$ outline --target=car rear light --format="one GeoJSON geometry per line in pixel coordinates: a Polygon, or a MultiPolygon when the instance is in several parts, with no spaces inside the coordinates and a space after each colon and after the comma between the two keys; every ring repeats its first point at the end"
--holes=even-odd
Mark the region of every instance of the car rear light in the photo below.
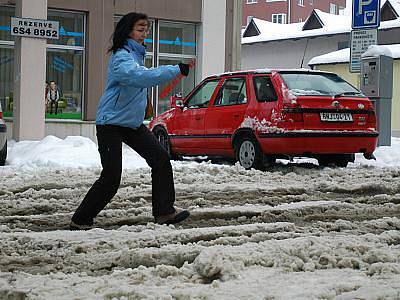
{"type": "Polygon", "coordinates": [[[368,110],[368,118],[367,122],[370,123],[376,124],[377,121],[376,116],[375,110],[373,106],[371,105],[368,110]]]}
{"type": "Polygon", "coordinates": [[[299,104],[295,103],[287,103],[283,105],[282,116],[283,114],[283,119],[287,122],[303,122],[303,113],[299,104]]]}
{"type": "Polygon", "coordinates": [[[4,112],[0,111],[0,119],[3,119],[3,113],[4,112]]]}

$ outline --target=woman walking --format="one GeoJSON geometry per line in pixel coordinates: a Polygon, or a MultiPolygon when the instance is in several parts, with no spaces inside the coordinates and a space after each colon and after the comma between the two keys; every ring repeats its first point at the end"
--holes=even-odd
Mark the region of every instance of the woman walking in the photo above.
{"type": "Polygon", "coordinates": [[[103,208],[109,203],[116,193],[120,184],[122,169],[122,143],[126,144],[143,157],[151,168],[152,176],[152,212],[156,222],[160,224],[171,224],[181,222],[189,216],[189,211],[174,209],[175,193],[172,169],[169,156],[156,138],[143,123],[144,119],[147,100],[147,88],[164,83],[180,74],[187,76],[189,72],[189,66],[184,64],[164,66],[148,69],[144,66],[145,50],[144,41],[148,34],[149,24],[148,18],[145,14],[137,13],[129,13],[121,18],[116,27],[112,38],[113,42],[112,47],[108,50],[112,53],[109,61],[107,81],[105,91],[100,100],[96,116],[96,127],[99,152],[103,169],[99,178],[90,189],[72,217],[70,225],[70,230],[85,230],[93,227],[94,219],[103,208]]]}

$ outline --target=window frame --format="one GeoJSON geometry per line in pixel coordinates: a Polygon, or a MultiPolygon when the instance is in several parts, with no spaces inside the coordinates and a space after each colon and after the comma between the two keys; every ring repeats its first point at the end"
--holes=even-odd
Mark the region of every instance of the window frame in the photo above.
{"type": "Polygon", "coordinates": [[[272,17],[272,22],[278,24],[286,24],[287,20],[287,14],[285,13],[279,13],[275,14],[272,14],[271,19],[272,17]],[[279,17],[282,17],[282,23],[280,22],[274,22],[274,18],[275,16],[278,21],[279,17]]]}
{"type": "Polygon", "coordinates": [[[338,10],[339,12],[338,5],[334,3],[329,3],[330,5],[329,4],[330,10],[329,10],[330,12],[328,13],[338,15],[338,10]],[[332,11],[332,7],[334,11],[333,13],[332,11]]]}
{"type": "MultiPolygon", "coordinates": [[[[189,61],[194,59],[197,64],[198,60],[198,53],[199,55],[198,42],[199,29],[197,23],[185,22],[170,21],[166,20],[154,19],[154,27],[153,42],[155,46],[153,54],[153,66],[156,67],[160,66],[160,60],[176,59],[182,61],[187,60],[189,61]],[[166,23],[193,25],[195,30],[194,36],[196,45],[194,54],[173,53],[161,52],[160,49],[160,33],[162,25],[166,23]]],[[[161,114],[158,109],[160,99],[159,95],[161,91],[160,90],[160,86],[155,86],[153,94],[153,105],[156,109],[155,116],[161,114]]],[[[193,85],[187,96],[191,95],[196,87],[196,72],[192,69],[193,75],[193,85]]]]}

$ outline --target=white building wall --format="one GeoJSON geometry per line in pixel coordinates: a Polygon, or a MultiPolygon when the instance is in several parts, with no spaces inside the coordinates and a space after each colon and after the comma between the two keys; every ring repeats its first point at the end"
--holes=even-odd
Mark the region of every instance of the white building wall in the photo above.
{"type": "Polygon", "coordinates": [[[242,70],[262,68],[300,68],[303,59],[302,68],[308,68],[308,63],[311,58],[330,52],[338,50],[338,42],[348,41],[348,35],[340,34],[341,35],[327,36],[307,39],[278,41],[263,43],[259,43],[248,45],[242,45],[242,70]]]}
{"type": "Polygon", "coordinates": [[[198,50],[199,56],[199,60],[197,68],[198,72],[197,77],[199,82],[206,77],[213,74],[224,72],[225,68],[225,49],[226,15],[226,0],[203,0],[202,15],[202,23],[200,27],[199,38],[198,36],[199,46],[198,50]]]}

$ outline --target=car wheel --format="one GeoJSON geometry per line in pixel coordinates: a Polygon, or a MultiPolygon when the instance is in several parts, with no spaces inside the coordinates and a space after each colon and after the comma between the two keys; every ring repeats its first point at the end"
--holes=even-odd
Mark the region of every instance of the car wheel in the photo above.
{"type": "Polygon", "coordinates": [[[170,140],[167,133],[165,129],[158,127],[156,128],[155,128],[153,132],[156,137],[160,143],[163,148],[167,151],[171,159],[176,160],[180,159],[180,157],[179,156],[174,154],[171,149],[170,140]]]}
{"type": "Polygon", "coordinates": [[[247,169],[255,168],[256,169],[263,169],[263,163],[262,161],[263,155],[257,141],[253,138],[249,137],[245,137],[238,141],[235,151],[236,153],[236,158],[240,165],[247,169]]]}
{"type": "Polygon", "coordinates": [[[7,141],[6,141],[4,146],[3,149],[0,150],[0,166],[4,166],[6,161],[7,155],[7,141]]]}

